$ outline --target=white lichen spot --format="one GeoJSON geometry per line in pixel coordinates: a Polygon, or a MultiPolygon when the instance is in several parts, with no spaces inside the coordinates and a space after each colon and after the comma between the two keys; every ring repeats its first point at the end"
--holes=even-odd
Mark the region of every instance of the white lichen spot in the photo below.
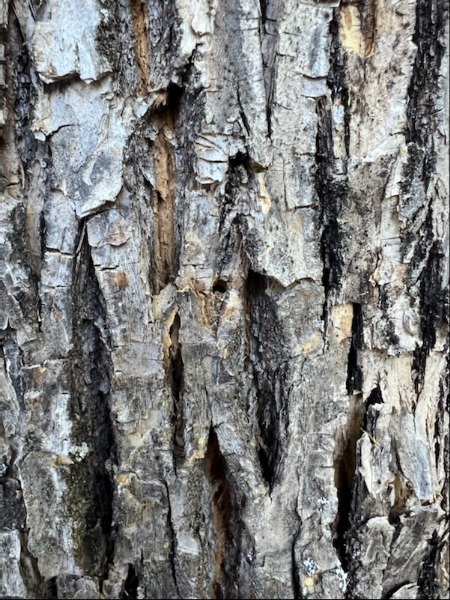
{"type": "Polygon", "coordinates": [[[329,500],[325,497],[324,496],[320,496],[318,500],[317,499],[317,503],[321,508],[327,504],[329,504],[329,500]]]}
{"type": "Polygon", "coordinates": [[[77,462],[79,462],[83,460],[87,455],[90,451],[90,450],[86,442],[81,442],[83,443],[79,446],[75,445],[72,446],[70,454],[74,457],[77,462]]]}
{"type": "Polygon", "coordinates": [[[302,563],[305,568],[305,572],[307,576],[311,577],[316,574],[319,570],[319,566],[317,562],[313,559],[310,557],[306,557],[302,562],[302,563]]]}

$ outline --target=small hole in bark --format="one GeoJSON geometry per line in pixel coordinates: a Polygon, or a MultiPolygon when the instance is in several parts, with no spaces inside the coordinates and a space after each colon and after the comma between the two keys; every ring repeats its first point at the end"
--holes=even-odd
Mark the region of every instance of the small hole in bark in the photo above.
{"type": "Polygon", "coordinates": [[[216,279],[213,285],[213,292],[217,292],[222,294],[226,292],[228,288],[228,285],[226,281],[222,279],[218,278],[219,279],[216,279]]]}

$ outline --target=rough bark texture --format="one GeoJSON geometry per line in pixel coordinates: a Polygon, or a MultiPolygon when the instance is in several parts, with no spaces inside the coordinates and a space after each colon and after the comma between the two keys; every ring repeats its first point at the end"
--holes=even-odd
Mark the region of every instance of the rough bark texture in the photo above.
{"type": "Polygon", "coordinates": [[[1,597],[35,598],[444,598],[448,591],[448,222],[448,20],[446,0],[87,0],[0,0],[1,136],[1,344],[0,507],[1,597]]]}

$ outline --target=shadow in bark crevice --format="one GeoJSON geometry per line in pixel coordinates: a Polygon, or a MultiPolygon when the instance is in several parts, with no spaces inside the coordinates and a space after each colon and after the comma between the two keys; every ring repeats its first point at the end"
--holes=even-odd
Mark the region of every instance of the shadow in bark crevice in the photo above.
{"type": "Polygon", "coordinates": [[[184,405],[183,393],[184,389],[184,365],[182,355],[182,346],[179,340],[179,334],[181,326],[181,321],[179,313],[177,313],[169,330],[169,334],[171,339],[171,344],[169,350],[169,373],[173,405],[173,449],[175,465],[179,465],[185,460],[185,443],[184,432],[185,428],[184,405]]]}
{"type": "Polygon", "coordinates": [[[70,414],[72,425],[72,443],[80,447],[87,446],[89,453],[63,471],[68,486],[69,504],[73,519],[77,526],[74,532],[75,551],[86,574],[98,578],[100,589],[108,574],[109,564],[113,557],[115,530],[113,523],[114,483],[112,469],[117,462],[113,423],[110,407],[110,390],[113,373],[109,334],[106,322],[106,305],[98,283],[87,239],[80,233],[80,250],[75,262],[73,277],[73,345],[70,364],[71,393],[70,414]]]}
{"type": "Polygon", "coordinates": [[[218,437],[213,427],[211,426],[205,458],[205,471],[212,488],[212,508],[214,528],[216,537],[215,544],[215,579],[212,583],[213,598],[217,599],[226,598],[233,599],[253,597],[253,592],[251,572],[254,555],[254,544],[248,532],[242,519],[246,501],[244,493],[240,489],[230,471],[226,461],[221,452],[218,437]]]}
{"type": "Polygon", "coordinates": [[[137,600],[138,596],[139,579],[137,575],[133,565],[129,563],[128,568],[128,573],[123,585],[123,589],[119,597],[122,600],[137,600]]]}
{"type": "Polygon", "coordinates": [[[358,351],[362,349],[363,345],[363,328],[364,330],[362,307],[360,303],[353,303],[352,331],[352,335],[348,358],[347,365],[347,383],[346,381],[347,393],[350,395],[359,393],[362,391],[363,375],[361,367],[358,363],[358,351]]]}
{"type": "Polygon", "coordinates": [[[258,454],[262,474],[271,492],[279,475],[283,446],[288,426],[288,401],[285,385],[287,365],[283,352],[284,337],[281,325],[277,316],[277,308],[273,299],[266,293],[269,283],[268,277],[249,269],[245,289],[245,296],[247,316],[247,336],[249,340],[249,365],[253,378],[253,383],[256,402],[256,423],[258,434],[258,454]]]}

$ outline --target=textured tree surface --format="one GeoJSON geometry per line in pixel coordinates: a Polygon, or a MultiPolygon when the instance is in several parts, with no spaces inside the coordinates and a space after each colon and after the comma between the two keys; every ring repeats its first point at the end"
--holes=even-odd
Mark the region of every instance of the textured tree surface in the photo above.
{"type": "Polygon", "coordinates": [[[448,14],[445,0],[0,0],[1,134],[1,243],[0,508],[1,598],[445,598],[448,592],[448,236],[448,14]]]}

